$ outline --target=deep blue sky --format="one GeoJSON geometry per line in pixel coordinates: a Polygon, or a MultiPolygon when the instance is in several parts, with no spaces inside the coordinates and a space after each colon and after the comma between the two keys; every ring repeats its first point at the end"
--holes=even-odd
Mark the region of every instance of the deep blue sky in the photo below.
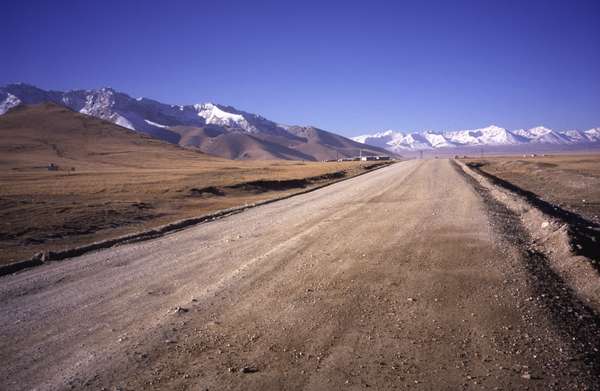
{"type": "Polygon", "coordinates": [[[134,96],[145,96],[169,103],[185,104],[208,101],[227,104],[285,123],[310,124],[347,135],[382,129],[412,130],[473,128],[494,124],[510,128],[530,127],[541,124],[558,129],[600,127],[600,0],[437,1],[243,1],[28,1],[3,1],[0,16],[3,55],[0,61],[0,84],[21,81],[52,89],[71,89],[110,86],[134,96]]]}

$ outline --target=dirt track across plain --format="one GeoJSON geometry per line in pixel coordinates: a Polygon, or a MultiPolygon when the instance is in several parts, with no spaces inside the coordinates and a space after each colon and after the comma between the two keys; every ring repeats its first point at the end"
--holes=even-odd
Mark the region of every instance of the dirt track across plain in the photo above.
{"type": "Polygon", "coordinates": [[[0,279],[0,390],[57,389],[185,389],[202,390],[295,389],[318,390],[353,389],[598,389],[595,370],[586,363],[586,353],[556,320],[535,283],[523,251],[507,240],[481,197],[447,159],[404,162],[309,193],[146,242],[127,245],[44,266],[0,279]]]}

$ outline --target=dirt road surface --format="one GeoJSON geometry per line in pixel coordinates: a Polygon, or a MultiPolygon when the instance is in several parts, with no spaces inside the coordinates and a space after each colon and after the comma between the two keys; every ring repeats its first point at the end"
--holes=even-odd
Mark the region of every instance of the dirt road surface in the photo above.
{"type": "Polygon", "coordinates": [[[103,389],[281,390],[434,389],[598,389],[597,368],[576,335],[570,335],[544,298],[553,292],[541,292],[522,249],[508,239],[481,196],[447,159],[404,162],[309,193],[148,241],[126,245],[42,266],[0,279],[0,390],[103,389]]]}

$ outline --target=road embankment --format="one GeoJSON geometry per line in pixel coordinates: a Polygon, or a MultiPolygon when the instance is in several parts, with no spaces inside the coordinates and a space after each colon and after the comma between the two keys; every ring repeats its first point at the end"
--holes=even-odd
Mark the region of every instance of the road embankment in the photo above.
{"type": "Polygon", "coordinates": [[[541,197],[514,184],[480,169],[477,164],[468,164],[458,161],[454,161],[456,168],[469,178],[480,194],[487,199],[488,204],[495,202],[503,205],[512,216],[512,225],[518,224],[524,228],[515,238],[520,241],[524,250],[531,254],[537,254],[546,260],[558,279],[565,282],[565,287],[571,290],[589,310],[596,314],[600,314],[600,228],[597,224],[559,206],[545,201],[541,197]]]}

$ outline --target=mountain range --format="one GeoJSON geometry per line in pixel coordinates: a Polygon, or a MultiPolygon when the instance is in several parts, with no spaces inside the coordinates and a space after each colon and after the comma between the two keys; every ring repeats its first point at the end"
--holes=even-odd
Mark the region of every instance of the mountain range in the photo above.
{"type": "Polygon", "coordinates": [[[424,132],[401,132],[390,130],[372,134],[353,137],[353,140],[367,145],[380,147],[398,153],[405,151],[430,150],[448,148],[471,147],[478,147],[519,146],[528,145],[533,148],[537,145],[544,145],[565,146],[569,145],[578,146],[583,146],[600,144],[600,128],[593,128],[585,131],[571,130],[559,132],[542,126],[529,129],[508,130],[497,126],[492,125],[487,127],[478,129],[441,132],[428,131],[424,132]]]}
{"type": "Polygon", "coordinates": [[[145,98],[135,98],[111,88],[105,88],[89,90],[47,91],[28,84],[20,83],[0,87],[0,115],[20,105],[35,105],[45,103],[52,103],[66,107],[73,111],[106,120],[122,127],[142,133],[173,144],[230,159],[256,159],[321,160],[352,157],[360,155],[390,155],[390,151],[374,146],[367,146],[345,137],[310,126],[290,126],[276,123],[258,115],[238,110],[234,107],[210,103],[187,105],[172,105],[145,98]]]}
{"type": "Polygon", "coordinates": [[[135,98],[111,88],[104,88],[88,90],[52,91],[44,90],[28,84],[20,83],[0,87],[0,116],[16,106],[52,103],[66,107],[73,111],[106,120],[122,127],[142,133],[173,144],[230,159],[276,159],[299,160],[325,160],[363,155],[396,155],[412,151],[469,148],[475,147],[536,149],[541,148],[584,148],[589,146],[600,147],[600,129],[556,131],[542,126],[529,129],[510,130],[493,125],[479,129],[437,132],[401,132],[392,130],[348,138],[310,126],[290,126],[271,121],[259,115],[242,111],[230,106],[211,103],[184,105],[165,104],[148,98],[135,98]]]}

